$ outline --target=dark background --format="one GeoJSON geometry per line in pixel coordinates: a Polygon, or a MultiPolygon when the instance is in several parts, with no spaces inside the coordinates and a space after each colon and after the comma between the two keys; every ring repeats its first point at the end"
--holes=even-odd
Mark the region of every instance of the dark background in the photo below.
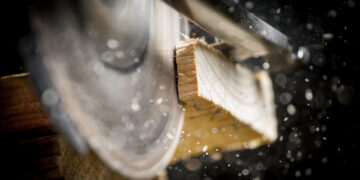
{"type": "MultiPolygon", "coordinates": [[[[290,37],[296,55],[296,48],[300,46],[306,47],[309,51],[309,60],[293,71],[284,71],[272,75],[274,85],[279,123],[279,139],[274,144],[258,148],[254,150],[245,150],[221,154],[221,160],[217,161],[206,155],[201,156],[169,166],[168,171],[170,179],[311,179],[327,179],[331,178],[342,179],[348,178],[360,179],[359,148],[360,144],[359,135],[360,127],[359,108],[359,58],[357,54],[360,49],[356,47],[357,37],[359,32],[356,26],[360,23],[358,17],[360,2],[355,0],[320,1],[314,0],[280,0],[274,1],[252,0],[253,8],[248,9],[290,37]],[[190,171],[185,165],[195,159],[201,162],[201,168],[196,171],[190,171]],[[290,115],[287,110],[290,104],[296,108],[295,115],[290,115]],[[313,97],[310,101],[305,98],[306,89],[311,90],[313,97]],[[290,101],[283,93],[291,95],[290,101]],[[325,38],[330,32],[333,38],[325,38]]],[[[0,76],[24,72],[23,66],[18,50],[21,39],[30,35],[27,13],[27,6],[34,1],[4,1],[1,7],[2,37],[2,57],[0,61],[0,76]]],[[[235,6],[241,5],[249,8],[249,2],[240,0],[237,5],[233,0],[223,1],[235,6]]]]}

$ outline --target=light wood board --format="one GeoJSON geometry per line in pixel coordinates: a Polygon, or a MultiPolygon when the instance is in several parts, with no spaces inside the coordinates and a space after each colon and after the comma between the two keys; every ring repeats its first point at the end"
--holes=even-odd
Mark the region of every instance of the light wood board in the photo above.
{"type": "Polygon", "coordinates": [[[185,113],[185,120],[182,135],[177,149],[172,162],[195,155],[208,152],[224,151],[235,150],[245,148],[254,148],[262,144],[273,142],[277,137],[277,122],[274,108],[272,84],[267,72],[263,71],[256,73],[245,67],[240,64],[235,63],[223,55],[220,51],[216,50],[202,41],[197,39],[191,39],[178,44],[176,51],[176,57],[178,81],[178,87],[179,99],[184,103],[185,113]]]}

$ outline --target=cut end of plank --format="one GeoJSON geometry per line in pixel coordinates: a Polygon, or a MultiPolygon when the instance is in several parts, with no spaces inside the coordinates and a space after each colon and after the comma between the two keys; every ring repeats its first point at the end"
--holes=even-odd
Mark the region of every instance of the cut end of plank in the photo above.
{"type": "Polygon", "coordinates": [[[256,73],[238,63],[234,63],[220,52],[199,39],[190,39],[179,44],[176,49],[176,59],[177,67],[179,99],[185,104],[186,111],[182,137],[174,157],[179,158],[188,156],[187,154],[193,154],[222,150],[232,150],[246,148],[254,148],[260,145],[275,141],[277,137],[277,121],[275,113],[274,98],[271,80],[267,72],[263,71],[256,73]],[[194,141],[195,146],[190,145],[194,141]]]}

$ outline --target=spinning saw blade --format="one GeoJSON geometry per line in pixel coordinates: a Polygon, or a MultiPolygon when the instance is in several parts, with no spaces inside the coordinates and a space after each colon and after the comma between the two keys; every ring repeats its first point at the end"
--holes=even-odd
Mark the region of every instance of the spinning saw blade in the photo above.
{"type": "Polygon", "coordinates": [[[150,177],[166,167],[175,149],[183,123],[182,111],[178,107],[173,56],[175,44],[180,40],[180,21],[179,14],[160,1],[127,0],[117,1],[108,0],[104,1],[92,0],[88,1],[59,1],[43,2],[30,8],[30,19],[34,34],[35,49],[26,49],[27,63],[36,86],[40,92],[42,101],[55,124],[77,150],[84,153],[89,147],[112,168],[130,177],[137,178],[143,178],[150,177]]]}

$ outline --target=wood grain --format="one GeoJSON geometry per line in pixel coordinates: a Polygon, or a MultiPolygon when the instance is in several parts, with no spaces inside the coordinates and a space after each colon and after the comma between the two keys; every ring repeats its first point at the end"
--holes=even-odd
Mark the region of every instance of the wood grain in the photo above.
{"type": "Polygon", "coordinates": [[[4,172],[1,177],[7,179],[60,179],[64,177],[59,173],[58,163],[58,159],[62,154],[59,142],[63,139],[57,134],[46,115],[40,103],[36,94],[32,88],[28,73],[0,77],[0,139],[2,143],[1,154],[4,155],[1,162],[6,167],[4,172]]]}
{"type": "Polygon", "coordinates": [[[33,128],[42,127],[49,127],[50,122],[47,117],[41,106],[35,93],[31,86],[27,72],[23,74],[21,74],[10,76],[0,77],[0,134],[6,134],[19,131],[28,130],[33,128]]]}
{"type": "Polygon", "coordinates": [[[271,82],[266,72],[261,72],[255,73],[239,64],[234,63],[219,52],[205,43],[197,39],[191,39],[178,44],[176,51],[176,57],[178,80],[178,87],[179,99],[183,102],[186,110],[185,119],[182,136],[172,162],[194,155],[207,152],[224,151],[235,150],[245,148],[254,148],[262,144],[271,142],[275,140],[277,136],[277,124],[274,111],[273,94],[271,82]]]}

